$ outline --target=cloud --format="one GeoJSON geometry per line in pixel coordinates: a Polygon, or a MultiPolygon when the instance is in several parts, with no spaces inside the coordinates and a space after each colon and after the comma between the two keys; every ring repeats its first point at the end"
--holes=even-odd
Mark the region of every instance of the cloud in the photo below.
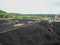
{"type": "Polygon", "coordinates": [[[53,13],[58,13],[56,14],[60,13],[60,7],[58,7],[57,8],[57,4],[59,6],[60,4],[59,5],[56,3],[60,1],[58,0],[3,0],[5,1],[1,1],[0,5],[0,9],[4,10],[8,12],[23,13],[50,13],[48,14],[53,13]]]}
{"type": "Polygon", "coordinates": [[[60,7],[60,0],[55,0],[57,1],[52,2],[52,6],[56,7],[60,7]]]}

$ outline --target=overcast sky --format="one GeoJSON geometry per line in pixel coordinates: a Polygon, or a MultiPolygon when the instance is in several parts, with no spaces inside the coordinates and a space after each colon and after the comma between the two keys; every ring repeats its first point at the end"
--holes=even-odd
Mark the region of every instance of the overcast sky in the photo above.
{"type": "Polygon", "coordinates": [[[60,0],[0,0],[0,10],[6,11],[7,12],[18,13],[31,14],[60,14],[60,0]]]}

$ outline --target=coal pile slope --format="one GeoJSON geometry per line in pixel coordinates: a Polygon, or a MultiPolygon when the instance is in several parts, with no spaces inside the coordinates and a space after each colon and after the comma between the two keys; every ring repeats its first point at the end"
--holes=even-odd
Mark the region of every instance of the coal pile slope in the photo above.
{"type": "Polygon", "coordinates": [[[5,33],[2,33],[0,34],[0,45],[49,45],[50,44],[49,42],[51,42],[51,41],[54,42],[53,44],[51,43],[51,45],[54,45],[55,44],[55,42],[58,42],[57,44],[59,44],[60,43],[60,41],[58,41],[58,38],[55,37],[54,34],[51,31],[48,31],[48,26],[47,23],[44,22],[40,22],[40,23],[33,24],[25,27],[19,28],[15,30],[12,30],[13,31],[5,32],[5,33]]]}
{"type": "Polygon", "coordinates": [[[55,26],[52,27],[54,31],[55,32],[56,32],[59,37],[60,35],[60,22],[56,22],[52,24],[55,26]]]}

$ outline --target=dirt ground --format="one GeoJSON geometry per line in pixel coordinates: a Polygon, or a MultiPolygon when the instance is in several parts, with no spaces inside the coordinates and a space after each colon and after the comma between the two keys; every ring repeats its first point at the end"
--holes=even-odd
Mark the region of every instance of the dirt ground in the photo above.
{"type": "MultiPolygon", "coordinates": [[[[60,22],[54,22],[52,23],[53,24],[53,26],[50,26],[50,27],[48,26],[49,25],[48,22],[45,21],[38,22],[30,25],[30,24],[26,24],[29,20],[28,21],[26,20],[26,21],[24,20],[24,21],[23,20],[22,21],[19,20],[19,22],[21,22],[21,23],[24,22],[26,25],[29,25],[24,27],[18,28],[10,31],[7,31],[8,32],[0,33],[0,45],[60,45],[60,22]],[[49,28],[51,28],[52,30],[49,30],[49,28]],[[24,21],[25,21],[25,22],[24,21]]],[[[5,26],[1,25],[1,24],[4,24],[0,22],[0,28],[2,26],[2,28],[0,30],[3,29],[5,27],[6,28],[6,25],[5,26]]],[[[10,25],[9,26],[7,26],[8,27],[10,26],[11,27],[10,25]]],[[[17,24],[15,23],[15,24],[17,24]]],[[[1,32],[3,32],[1,31],[1,32]]],[[[31,20],[30,20],[31,21],[31,20]]],[[[4,21],[5,22],[5,21],[4,21]]],[[[4,30],[5,31],[5,30],[4,30]]]]}

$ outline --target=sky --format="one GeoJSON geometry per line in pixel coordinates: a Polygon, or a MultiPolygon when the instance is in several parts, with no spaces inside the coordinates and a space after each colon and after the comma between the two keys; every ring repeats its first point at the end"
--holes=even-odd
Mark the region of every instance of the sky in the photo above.
{"type": "Polygon", "coordinates": [[[15,13],[30,14],[60,14],[60,0],[0,0],[0,10],[7,11],[5,12],[12,13],[10,12],[15,13]]]}

